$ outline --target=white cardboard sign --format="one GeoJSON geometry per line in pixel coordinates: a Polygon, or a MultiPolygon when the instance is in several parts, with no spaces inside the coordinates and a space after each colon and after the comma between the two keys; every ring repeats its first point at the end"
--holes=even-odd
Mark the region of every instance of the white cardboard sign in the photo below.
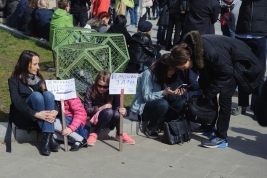
{"type": "Polygon", "coordinates": [[[46,80],[46,84],[47,90],[53,93],[55,97],[56,98],[54,99],[59,101],[61,99],[66,100],[74,98],[76,98],[76,92],[75,83],[74,79],[70,79],[66,80],[46,80]]]}
{"type": "Polygon", "coordinates": [[[121,93],[121,89],[124,89],[124,94],[136,94],[136,86],[137,82],[138,74],[132,73],[112,73],[110,78],[109,89],[109,94],[119,94],[121,93]]]}

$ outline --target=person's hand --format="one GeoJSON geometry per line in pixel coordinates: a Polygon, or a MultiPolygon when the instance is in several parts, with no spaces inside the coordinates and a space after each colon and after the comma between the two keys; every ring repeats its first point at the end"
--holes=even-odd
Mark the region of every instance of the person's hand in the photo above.
{"type": "Polygon", "coordinates": [[[183,95],[186,90],[183,88],[177,88],[173,93],[174,95],[179,96],[183,95]]]}
{"type": "Polygon", "coordinates": [[[71,134],[72,132],[73,131],[69,128],[67,128],[63,130],[62,133],[63,136],[67,136],[71,134]]]}
{"type": "Polygon", "coordinates": [[[170,87],[166,87],[168,88],[165,88],[162,94],[163,94],[163,96],[169,95],[170,94],[174,94],[174,91],[171,90],[170,87]]]}
{"type": "Polygon", "coordinates": [[[185,11],[181,11],[180,13],[183,14],[185,14],[185,11]]]}
{"type": "Polygon", "coordinates": [[[112,108],[112,105],[110,104],[106,104],[104,105],[100,107],[99,106],[99,111],[103,110],[107,108],[112,108]]]}
{"type": "Polygon", "coordinates": [[[126,108],[122,107],[124,108],[119,108],[119,113],[124,116],[126,115],[126,108]]]}
{"type": "Polygon", "coordinates": [[[56,110],[51,110],[53,111],[45,111],[45,121],[52,123],[54,122],[56,118],[57,112],[56,110]]]}

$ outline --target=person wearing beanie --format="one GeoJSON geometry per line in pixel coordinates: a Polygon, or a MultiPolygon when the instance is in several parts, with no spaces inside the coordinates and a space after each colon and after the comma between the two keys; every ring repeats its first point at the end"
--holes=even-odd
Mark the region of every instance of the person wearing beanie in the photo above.
{"type": "Polygon", "coordinates": [[[148,21],[144,21],[139,23],[138,28],[138,32],[133,35],[128,44],[129,45],[128,52],[129,50],[130,60],[125,71],[127,73],[140,73],[142,72],[150,66],[156,59],[160,57],[160,53],[158,52],[162,49],[159,45],[153,46],[150,34],[151,34],[152,30],[152,23],[148,21]]]}

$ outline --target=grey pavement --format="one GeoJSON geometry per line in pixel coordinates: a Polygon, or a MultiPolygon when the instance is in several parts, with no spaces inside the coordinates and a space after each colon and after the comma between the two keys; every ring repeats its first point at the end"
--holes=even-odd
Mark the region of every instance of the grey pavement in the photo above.
{"type": "MultiPolygon", "coordinates": [[[[253,113],[248,111],[246,115],[232,116],[228,133],[229,148],[213,149],[204,148],[200,146],[200,141],[207,137],[200,135],[191,134],[192,138],[191,141],[182,145],[169,145],[161,143],[161,139],[155,140],[146,138],[138,129],[138,124],[125,119],[124,128],[136,141],[136,145],[124,145],[122,153],[118,151],[119,144],[114,138],[114,131],[102,135],[107,135],[96,142],[95,146],[82,149],[76,152],[64,152],[63,149],[56,153],[52,153],[47,157],[40,155],[38,150],[40,142],[40,137],[33,133],[29,135],[17,131],[16,136],[16,140],[13,136],[12,149],[12,153],[6,153],[3,141],[7,123],[0,123],[0,178],[14,178],[19,177],[32,178],[30,177],[47,178],[59,177],[76,178],[94,177],[101,178],[138,178],[153,178],[173,178],[177,177],[182,178],[267,178],[267,128],[259,126],[257,122],[252,119],[253,113]]],[[[152,41],[156,42],[156,21],[151,20],[153,26],[152,41]]],[[[136,28],[128,26],[128,30],[132,33],[136,32],[136,28]]],[[[216,34],[221,34],[218,22],[216,25],[216,34]]],[[[237,105],[237,98],[233,96],[233,107],[237,105]]],[[[193,127],[198,125],[192,123],[193,127]]]]}

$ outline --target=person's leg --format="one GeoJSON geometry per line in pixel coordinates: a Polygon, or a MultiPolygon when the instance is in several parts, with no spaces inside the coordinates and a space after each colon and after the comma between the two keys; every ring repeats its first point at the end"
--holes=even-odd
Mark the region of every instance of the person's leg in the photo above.
{"type": "MultiPolygon", "coordinates": [[[[165,39],[165,31],[166,31],[164,27],[165,26],[158,26],[157,35],[157,44],[161,45],[161,46],[165,45],[165,41],[164,43],[165,39]]],[[[164,8],[159,8],[159,14],[161,14],[163,9],[164,8]]]]}
{"type": "Polygon", "coordinates": [[[130,15],[130,19],[131,21],[130,25],[132,26],[136,25],[134,24],[136,23],[134,17],[135,19],[134,14],[134,8],[127,7],[129,11],[130,15]]]}
{"type": "Polygon", "coordinates": [[[85,12],[80,12],[80,16],[79,19],[80,23],[80,27],[84,27],[89,19],[88,16],[88,15],[87,11],[83,11],[85,12]]]}
{"type": "Polygon", "coordinates": [[[175,32],[173,42],[173,46],[178,44],[179,40],[180,42],[180,37],[182,25],[183,21],[184,15],[179,13],[175,13],[177,14],[174,14],[175,32]]]}
{"type": "Polygon", "coordinates": [[[71,15],[73,15],[73,24],[74,26],[78,26],[79,20],[79,14],[75,14],[77,13],[71,15]]]}
{"type": "Polygon", "coordinates": [[[150,7],[146,7],[147,14],[148,20],[151,20],[150,11],[150,7]]]}
{"type": "Polygon", "coordinates": [[[134,11],[133,15],[134,13],[134,20],[135,24],[133,25],[137,26],[138,22],[138,9],[139,5],[137,4],[135,4],[134,11]]]}
{"type": "Polygon", "coordinates": [[[158,136],[158,132],[157,134],[156,128],[160,120],[164,117],[168,110],[169,106],[168,102],[164,99],[159,99],[157,100],[151,101],[146,103],[142,116],[143,118],[149,122],[146,128],[145,133],[147,137],[152,138],[157,138],[158,136]]]}
{"type": "Polygon", "coordinates": [[[232,97],[233,94],[237,85],[237,83],[234,77],[233,77],[226,86],[224,86],[220,92],[219,101],[219,107],[220,105],[219,111],[219,115],[217,120],[217,124],[215,135],[211,139],[207,140],[201,142],[202,146],[212,148],[219,148],[226,147],[228,146],[227,137],[227,133],[229,126],[231,113],[232,97]]]}
{"type": "Polygon", "coordinates": [[[93,133],[99,134],[99,132],[107,126],[113,116],[113,110],[110,108],[108,108],[103,110],[99,113],[98,120],[98,121],[94,128],[94,129],[93,133]]]}
{"type": "Polygon", "coordinates": [[[181,97],[177,97],[177,99],[170,101],[169,102],[169,108],[165,116],[164,122],[165,121],[169,121],[173,120],[178,119],[179,116],[182,115],[182,111],[185,105],[186,101],[186,99],[181,97]]]}
{"type": "Polygon", "coordinates": [[[175,22],[174,14],[170,14],[169,17],[169,23],[167,27],[166,38],[166,42],[165,46],[167,51],[169,51],[172,47],[172,37],[173,29],[175,22]]]}

